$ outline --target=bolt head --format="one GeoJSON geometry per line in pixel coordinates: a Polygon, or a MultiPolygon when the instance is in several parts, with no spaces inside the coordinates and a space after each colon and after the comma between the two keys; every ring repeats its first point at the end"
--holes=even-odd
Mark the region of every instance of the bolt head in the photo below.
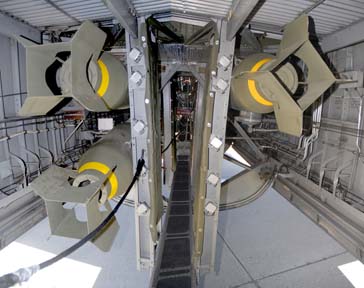
{"type": "Polygon", "coordinates": [[[131,75],[130,79],[133,83],[139,86],[141,84],[143,77],[141,73],[137,71],[136,71],[131,75]]]}
{"type": "Polygon", "coordinates": [[[218,176],[212,173],[208,176],[207,180],[208,182],[208,183],[214,186],[218,186],[216,185],[218,184],[220,180],[218,176]]]}
{"type": "Polygon", "coordinates": [[[139,50],[140,49],[134,48],[130,51],[129,56],[129,58],[133,60],[137,63],[140,61],[142,54],[139,50]]]}
{"type": "Polygon", "coordinates": [[[228,57],[224,56],[222,56],[219,60],[219,66],[223,67],[225,69],[229,67],[231,63],[231,61],[228,57]]]}
{"type": "Polygon", "coordinates": [[[223,92],[225,92],[229,85],[228,82],[227,82],[224,80],[220,78],[217,82],[216,85],[217,88],[223,92]]]}
{"type": "Polygon", "coordinates": [[[143,121],[137,121],[134,125],[133,127],[135,131],[141,135],[142,134],[143,134],[145,127],[146,126],[143,121]]]}
{"type": "Polygon", "coordinates": [[[145,215],[149,210],[149,208],[147,204],[143,202],[144,203],[139,204],[136,210],[136,211],[139,216],[141,215],[145,215]]]}
{"type": "Polygon", "coordinates": [[[205,214],[209,216],[210,216],[214,215],[217,209],[217,206],[211,202],[208,202],[205,206],[205,214]]]}
{"type": "Polygon", "coordinates": [[[217,137],[212,135],[210,142],[210,145],[216,149],[217,150],[218,150],[222,147],[223,143],[221,139],[217,137]]]}

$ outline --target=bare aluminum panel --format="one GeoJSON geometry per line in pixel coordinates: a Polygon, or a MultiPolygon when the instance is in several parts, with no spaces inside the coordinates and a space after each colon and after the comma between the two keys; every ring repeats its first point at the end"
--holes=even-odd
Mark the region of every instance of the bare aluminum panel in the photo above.
{"type": "Polygon", "coordinates": [[[109,19],[114,17],[102,0],[30,0],[26,1],[20,0],[12,0],[10,1],[0,1],[0,11],[1,11],[21,20],[35,27],[40,27],[64,25],[72,25],[79,24],[85,20],[109,19]]]}
{"type": "Polygon", "coordinates": [[[329,34],[351,25],[364,18],[364,3],[360,1],[348,0],[337,0],[315,1],[321,3],[313,3],[313,1],[303,0],[293,0],[289,1],[279,0],[266,0],[262,6],[252,19],[253,23],[266,24],[283,28],[287,24],[292,21],[301,14],[305,12],[312,16],[315,22],[315,27],[318,34],[322,35],[329,34]]]}
{"type": "Polygon", "coordinates": [[[188,14],[196,14],[205,15],[209,17],[214,17],[223,18],[227,16],[230,10],[233,0],[186,0],[182,1],[172,0],[132,0],[132,3],[137,13],[137,14],[141,15],[171,11],[175,11],[182,12],[188,14]]]}

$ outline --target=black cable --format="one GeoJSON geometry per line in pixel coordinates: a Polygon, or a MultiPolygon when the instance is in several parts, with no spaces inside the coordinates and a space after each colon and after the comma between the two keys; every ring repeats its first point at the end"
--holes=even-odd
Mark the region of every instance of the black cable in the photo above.
{"type": "Polygon", "coordinates": [[[175,140],[175,138],[172,138],[168,145],[161,151],[161,154],[163,154],[168,150],[171,145],[175,140]]]}
{"type": "Polygon", "coordinates": [[[173,142],[175,142],[180,135],[186,134],[186,131],[181,131],[179,132],[173,137],[169,143],[161,152],[161,154],[164,154],[166,152],[173,142]]]}
{"type": "Polygon", "coordinates": [[[49,266],[66,257],[75,251],[82,246],[88,241],[93,239],[108,223],[114,216],[124,201],[131,190],[133,186],[138,179],[140,175],[145,162],[144,158],[140,158],[138,161],[136,171],[132,180],[129,186],[117,204],[107,217],[91,232],[72,246],[62,252],[54,257],[39,264],[28,268],[24,268],[20,269],[16,272],[7,274],[0,277],[0,288],[7,288],[28,280],[31,276],[39,270],[43,269],[49,266]],[[27,273],[31,275],[23,275],[27,273]],[[29,271],[33,269],[35,271],[29,271]]]}
{"type": "Polygon", "coordinates": [[[161,152],[161,154],[164,154],[168,149],[171,145],[176,139],[183,131],[180,131],[178,134],[173,137],[169,143],[161,152]]]}
{"type": "Polygon", "coordinates": [[[144,165],[144,159],[139,159],[138,162],[137,169],[132,181],[126,191],[123,195],[120,200],[114,208],[106,218],[91,232],[79,241],[69,248],[58,255],[50,259],[39,264],[40,269],[45,268],[66,257],[90,240],[91,240],[104,228],[116,213],[124,201],[127,196],[140,175],[141,172],[144,165]]]}

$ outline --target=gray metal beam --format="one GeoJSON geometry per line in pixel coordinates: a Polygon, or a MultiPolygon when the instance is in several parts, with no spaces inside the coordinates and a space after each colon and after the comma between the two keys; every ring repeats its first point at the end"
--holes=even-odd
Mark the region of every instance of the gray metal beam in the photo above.
{"type": "Polygon", "coordinates": [[[41,35],[40,31],[33,27],[27,24],[21,22],[17,20],[16,19],[4,14],[0,11],[0,34],[2,34],[8,37],[14,37],[14,35],[22,35],[35,41],[40,42],[41,39],[41,35]]]}
{"type": "Polygon", "coordinates": [[[81,24],[81,21],[76,18],[60,7],[55,3],[51,0],[43,0],[47,3],[63,14],[65,15],[77,24],[81,24]]]}
{"type": "Polygon", "coordinates": [[[318,1],[314,3],[314,4],[307,8],[302,11],[299,15],[300,16],[295,17],[297,18],[302,15],[305,14],[307,14],[311,12],[325,2],[327,0],[318,0],[318,1]]]}
{"type": "Polygon", "coordinates": [[[114,16],[120,23],[124,28],[133,38],[137,38],[138,33],[137,32],[137,21],[135,16],[131,14],[132,6],[131,8],[128,0],[104,0],[105,3],[114,16]]]}
{"type": "Polygon", "coordinates": [[[163,207],[161,191],[161,173],[160,128],[160,98],[157,92],[157,71],[154,69],[156,61],[151,53],[147,26],[144,18],[139,18],[139,39],[134,39],[126,30],[127,63],[127,67],[129,79],[129,90],[130,116],[132,128],[132,146],[134,167],[136,167],[138,159],[144,156],[145,164],[145,169],[136,186],[136,190],[134,194],[135,208],[137,263],[138,270],[153,268],[155,257],[155,246],[158,239],[158,235],[157,226],[162,214],[163,207]],[[130,57],[136,54],[140,55],[137,57],[130,57]]]}
{"type": "Polygon", "coordinates": [[[273,187],[285,198],[341,244],[359,260],[364,263],[364,234],[363,229],[364,217],[363,213],[325,190],[319,188],[316,184],[302,176],[290,170],[290,178],[278,176],[273,187]]]}
{"type": "Polygon", "coordinates": [[[231,16],[229,18],[227,25],[227,29],[228,33],[227,36],[227,40],[230,41],[234,38],[236,34],[242,27],[244,23],[248,18],[253,10],[256,6],[258,4],[259,0],[236,0],[231,10],[232,12],[231,16]]]}
{"type": "Polygon", "coordinates": [[[250,23],[249,21],[249,26],[250,30],[254,31],[258,31],[268,33],[279,34],[283,35],[283,26],[275,25],[251,21],[250,23]]]}
{"type": "Polygon", "coordinates": [[[181,13],[173,11],[166,11],[168,12],[160,13],[153,16],[160,22],[167,22],[171,21],[198,26],[204,26],[210,21],[207,18],[194,15],[188,15],[181,13]]]}
{"type": "Polygon", "coordinates": [[[191,45],[207,36],[212,32],[215,27],[215,23],[214,21],[210,21],[210,22],[196,32],[186,40],[185,44],[187,45],[191,45]]]}
{"type": "Polygon", "coordinates": [[[205,177],[200,179],[205,186],[206,194],[199,196],[201,200],[200,207],[202,211],[204,220],[203,239],[202,251],[199,265],[200,271],[212,271],[215,267],[216,242],[217,236],[217,226],[219,214],[221,183],[221,173],[224,150],[229,97],[231,76],[235,43],[235,37],[230,41],[226,41],[228,31],[227,24],[224,20],[222,23],[218,23],[219,35],[215,35],[214,41],[215,49],[218,47],[218,53],[212,53],[212,58],[209,64],[211,68],[210,77],[210,86],[205,87],[213,107],[211,116],[207,119],[208,122],[204,128],[207,132],[208,138],[201,144],[208,149],[206,163],[202,162],[202,167],[207,164],[207,169],[205,177]]]}
{"type": "Polygon", "coordinates": [[[323,38],[321,42],[321,47],[324,53],[333,51],[347,47],[364,41],[364,20],[338,31],[331,34],[323,38]]]}
{"type": "Polygon", "coordinates": [[[198,73],[197,68],[192,65],[177,64],[173,64],[173,67],[171,64],[171,68],[164,73],[162,75],[161,85],[161,89],[163,89],[168,83],[177,71],[178,72],[189,72],[198,80],[199,84],[199,85],[203,86],[204,84],[204,77],[198,73]]]}
{"type": "Polygon", "coordinates": [[[46,210],[42,199],[34,194],[30,189],[26,188],[0,200],[0,250],[2,249],[30,229],[39,222],[46,217],[46,210]]]}
{"type": "Polygon", "coordinates": [[[266,158],[264,154],[264,153],[261,152],[254,142],[254,141],[251,140],[249,136],[236,120],[232,121],[229,119],[228,121],[233,125],[236,130],[244,139],[251,148],[255,153],[257,158],[258,158],[261,160],[265,159],[266,158]]]}

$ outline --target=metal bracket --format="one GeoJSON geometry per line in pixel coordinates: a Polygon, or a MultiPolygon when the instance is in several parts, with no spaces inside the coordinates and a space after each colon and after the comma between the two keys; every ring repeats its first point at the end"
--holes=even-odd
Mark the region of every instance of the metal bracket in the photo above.
{"type": "Polygon", "coordinates": [[[27,187],[28,186],[27,171],[26,162],[20,157],[16,155],[9,151],[10,158],[11,157],[13,157],[19,164],[22,170],[23,176],[23,188],[27,187]]]}
{"type": "Polygon", "coordinates": [[[129,80],[129,92],[130,116],[133,121],[142,121],[139,123],[144,123],[143,132],[131,129],[132,138],[133,164],[135,170],[139,158],[144,154],[145,166],[148,167],[136,185],[135,200],[136,251],[137,257],[137,266],[138,270],[151,268],[154,264],[155,256],[155,244],[158,239],[157,225],[162,213],[163,207],[161,192],[160,141],[159,122],[156,121],[157,114],[159,118],[160,105],[159,99],[156,95],[156,82],[150,80],[155,76],[154,65],[152,57],[149,50],[149,39],[146,24],[144,18],[139,18],[139,39],[135,39],[128,33],[126,33],[127,53],[128,51],[127,64],[127,68],[129,80]],[[140,215],[137,211],[137,203],[146,203],[150,209],[148,215],[140,215]],[[131,78],[136,70],[141,76],[140,83],[135,83],[131,78]],[[138,49],[141,53],[138,58],[128,56],[134,49],[138,49]]]}
{"type": "Polygon", "coordinates": [[[54,157],[52,152],[48,149],[40,145],[39,146],[39,150],[45,152],[48,156],[50,159],[50,164],[53,164],[54,162],[54,157]]]}
{"type": "Polygon", "coordinates": [[[35,153],[24,147],[22,147],[27,154],[34,158],[37,162],[38,172],[38,177],[41,173],[41,160],[39,156],[35,153]]]}
{"type": "MultiPolygon", "coordinates": [[[[326,167],[328,164],[336,160],[341,156],[342,152],[337,153],[339,154],[335,154],[335,156],[333,156],[325,160],[322,164],[320,168],[320,174],[319,187],[322,188],[322,184],[325,173],[329,168],[326,167]]],[[[332,170],[335,171],[336,169],[332,170]]]]}
{"type": "Polygon", "coordinates": [[[311,169],[313,164],[318,164],[321,162],[313,162],[314,159],[322,155],[324,151],[322,150],[310,156],[309,161],[308,159],[307,168],[306,177],[308,180],[310,173],[311,169]]]}
{"type": "Polygon", "coordinates": [[[354,160],[353,159],[351,160],[346,162],[339,166],[336,170],[334,175],[333,184],[333,194],[336,198],[338,196],[336,192],[338,183],[339,181],[340,176],[349,176],[352,174],[342,174],[342,171],[349,167],[353,164],[354,160]]]}
{"type": "Polygon", "coordinates": [[[203,231],[203,235],[198,235],[195,247],[195,264],[199,267],[200,271],[206,271],[214,270],[215,266],[215,255],[217,231],[217,226],[219,214],[219,208],[212,213],[211,212],[212,203],[215,207],[220,207],[221,180],[220,179],[224,150],[217,146],[221,143],[225,143],[225,134],[226,128],[232,66],[231,64],[223,66],[218,64],[220,62],[225,63],[227,59],[231,59],[234,53],[235,41],[234,37],[230,40],[227,39],[227,23],[224,21],[217,23],[218,28],[212,42],[210,65],[209,76],[210,77],[209,86],[205,87],[206,96],[212,103],[212,110],[211,117],[208,121],[203,129],[209,131],[205,141],[202,145],[207,145],[208,151],[202,153],[208,153],[206,183],[201,184],[205,185],[206,195],[198,196],[204,198],[199,201],[199,208],[203,214],[195,217],[204,217],[204,222],[203,229],[199,221],[196,228],[198,232],[203,231]],[[206,206],[210,212],[206,212],[206,206]],[[215,97],[208,97],[208,95],[212,95],[215,97]]]}

